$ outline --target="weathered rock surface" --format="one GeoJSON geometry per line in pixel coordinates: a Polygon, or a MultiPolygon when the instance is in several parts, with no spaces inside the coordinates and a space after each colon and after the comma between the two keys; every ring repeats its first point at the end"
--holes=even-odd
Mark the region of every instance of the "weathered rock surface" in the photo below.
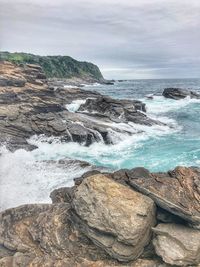
{"type": "Polygon", "coordinates": [[[71,103],[76,100],[97,99],[104,99],[99,93],[85,90],[78,88],[65,88],[63,85],[59,87],[52,80],[49,84],[40,66],[31,64],[23,65],[15,65],[11,63],[0,61],[0,143],[5,143],[10,150],[15,150],[19,148],[33,149],[36,148],[25,141],[33,135],[41,135],[59,137],[64,142],[72,141],[89,145],[94,142],[104,142],[108,144],[114,143],[110,135],[110,131],[127,133],[129,135],[136,133],[129,125],[126,130],[118,127],[118,122],[126,122],[133,121],[140,124],[151,125],[156,124],[160,125],[161,123],[150,119],[144,114],[140,112],[145,110],[144,104],[138,101],[113,100],[110,98],[105,98],[109,102],[107,111],[102,108],[95,112],[87,113],[81,111],[74,113],[67,110],[66,105],[71,103]],[[112,107],[115,110],[113,115],[111,111],[112,107]]]}
{"type": "Polygon", "coordinates": [[[69,205],[65,204],[50,205],[46,204],[36,205],[26,205],[4,211],[0,215],[0,251],[4,251],[4,255],[0,256],[0,265],[5,267],[16,266],[24,267],[33,266],[39,267],[46,266],[64,266],[68,267],[79,266],[85,266],[80,264],[85,261],[91,262],[91,267],[93,261],[104,260],[109,260],[107,255],[99,248],[95,247],[86,237],[80,236],[76,230],[73,230],[73,227],[68,220],[69,205]]]}
{"type": "Polygon", "coordinates": [[[155,207],[153,202],[150,198],[146,197],[139,193],[129,189],[129,188],[113,181],[101,174],[98,174],[84,179],[75,191],[72,205],[74,212],[72,216],[72,220],[81,232],[85,234],[98,246],[104,250],[114,258],[120,261],[129,261],[135,259],[141,255],[145,246],[149,243],[151,236],[151,228],[155,223],[155,207]]]}
{"type": "MultiPolygon", "coordinates": [[[[148,180],[155,179],[162,184],[161,180],[166,178],[175,179],[180,171],[180,167],[173,172],[165,173],[151,173],[143,168],[137,168],[130,170],[120,170],[116,172],[103,174],[96,170],[89,171],[76,180],[75,186],[70,188],[61,188],[53,191],[51,195],[53,204],[40,204],[26,205],[0,212],[0,266],[5,267],[55,267],[108,267],[112,266],[133,267],[199,266],[200,256],[200,231],[183,224],[181,220],[179,224],[166,222],[179,222],[172,209],[166,213],[159,208],[157,216],[159,220],[165,222],[155,227],[156,216],[154,202],[148,197],[133,190],[130,180],[148,180]],[[167,263],[163,263],[157,256],[158,255],[167,263]],[[155,249],[153,249],[152,238],[155,249]],[[154,233],[152,237],[152,228],[154,233]]],[[[183,178],[194,172],[198,172],[197,168],[182,168],[182,174],[186,174],[183,178]]],[[[188,184],[188,179],[183,179],[184,183],[188,184]]],[[[157,184],[152,184],[152,189],[154,186],[158,190],[157,184]]],[[[59,164],[65,166],[65,160],[59,164]]],[[[172,181],[172,193],[174,189],[172,181]]],[[[162,187],[159,191],[164,192],[162,187]]],[[[82,161],[83,166],[87,165],[82,161]]]]}
{"type": "Polygon", "coordinates": [[[184,99],[184,98],[188,97],[193,98],[200,99],[200,94],[197,93],[193,91],[187,90],[189,89],[173,88],[166,88],[165,90],[164,88],[163,95],[164,97],[169,98],[176,100],[184,99]]]}
{"type": "Polygon", "coordinates": [[[150,197],[155,201],[157,205],[173,214],[177,215],[183,219],[189,222],[194,227],[198,228],[200,224],[200,169],[191,167],[190,168],[182,167],[177,167],[176,169],[167,173],[149,173],[149,177],[142,178],[144,177],[135,176],[133,171],[127,172],[129,185],[141,192],[150,197]]]}
{"type": "Polygon", "coordinates": [[[155,238],[153,242],[157,254],[161,256],[164,261],[172,265],[181,266],[186,266],[197,265],[200,261],[200,231],[189,228],[182,225],[174,224],[160,224],[152,230],[155,232],[155,238]]]}
{"type": "Polygon", "coordinates": [[[133,267],[170,267],[171,265],[166,264],[157,259],[156,260],[148,259],[149,260],[145,259],[137,259],[139,260],[135,261],[135,263],[132,263],[134,264],[130,266],[133,267]]]}
{"type": "MultiPolygon", "coordinates": [[[[78,220],[74,221],[77,217],[71,209],[71,202],[74,198],[75,194],[71,194],[71,199],[64,199],[57,199],[57,204],[39,204],[25,205],[15,208],[9,209],[0,213],[0,266],[5,267],[88,267],[106,267],[110,266],[133,267],[167,267],[159,260],[145,258],[146,252],[143,254],[141,259],[124,263],[120,263],[108,255],[106,250],[102,249],[100,243],[93,242],[87,237],[87,233],[81,231],[77,225],[78,220]]],[[[102,224],[98,232],[96,228],[90,230],[93,236],[101,242],[106,241],[106,246],[112,238],[115,239],[115,245],[112,241],[112,248],[117,253],[123,254],[131,249],[137,250],[137,255],[143,251],[143,247],[149,242],[151,226],[153,226],[155,217],[153,202],[147,197],[133,191],[124,186],[106,178],[106,182],[109,181],[108,188],[106,192],[108,199],[106,203],[100,201],[104,199],[96,200],[97,205],[88,208],[89,218],[95,218],[90,212],[95,208],[99,210],[99,215],[106,216],[101,218],[98,225],[102,224]],[[124,201],[121,195],[125,196],[124,201]],[[112,231],[109,235],[110,230],[112,231]],[[133,213],[128,212],[133,211],[133,213]]],[[[85,227],[85,222],[81,221],[82,227],[85,227]]],[[[104,194],[98,190],[96,187],[98,194],[104,194]]],[[[108,184],[104,184],[103,190],[108,184]]],[[[87,197],[92,199],[93,195],[87,197]]],[[[80,186],[83,186],[85,179],[80,186]]],[[[82,196],[86,196],[84,191],[82,196]]]]}
{"type": "Polygon", "coordinates": [[[146,113],[145,104],[140,101],[134,100],[119,100],[113,99],[109,97],[103,96],[98,96],[100,97],[89,99],[87,99],[85,103],[81,105],[78,111],[96,112],[97,113],[108,117],[112,120],[118,122],[128,122],[128,121],[141,124],[148,125],[153,125],[159,122],[157,122],[147,117],[144,113],[145,111],[146,113]]]}

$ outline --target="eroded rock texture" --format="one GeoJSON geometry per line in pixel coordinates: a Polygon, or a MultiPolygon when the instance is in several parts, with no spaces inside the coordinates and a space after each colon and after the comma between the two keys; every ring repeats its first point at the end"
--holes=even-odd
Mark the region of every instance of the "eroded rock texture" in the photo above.
{"type": "Polygon", "coordinates": [[[195,168],[177,167],[176,169],[167,173],[155,173],[149,174],[149,176],[144,178],[135,176],[133,172],[126,172],[129,178],[128,183],[134,188],[148,196],[152,198],[156,203],[159,206],[173,214],[177,215],[183,219],[189,222],[194,227],[199,228],[200,222],[200,172],[199,168],[195,168]]]}
{"type": "Polygon", "coordinates": [[[18,266],[22,267],[35,266],[39,267],[46,266],[80,266],[83,261],[89,262],[108,259],[107,255],[100,249],[95,246],[85,237],[80,235],[71,225],[68,220],[69,216],[69,205],[65,204],[49,205],[26,205],[4,211],[0,215],[0,262],[0,266],[18,266]]]}
{"type": "Polygon", "coordinates": [[[181,266],[186,266],[197,265],[200,261],[200,231],[181,225],[175,224],[160,224],[152,230],[155,232],[155,238],[153,241],[157,254],[161,256],[165,262],[172,265],[181,266]]]}
{"type": "Polygon", "coordinates": [[[72,220],[81,232],[85,234],[98,246],[107,252],[112,258],[116,258],[120,261],[129,261],[134,259],[141,255],[145,246],[149,243],[151,236],[151,228],[155,223],[155,207],[153,201],[149,198],[122,185],[113,181],[102,174],[98,174],[84,179],[75,191],[72,205],[74,212],[72,216],[72,220]]]}

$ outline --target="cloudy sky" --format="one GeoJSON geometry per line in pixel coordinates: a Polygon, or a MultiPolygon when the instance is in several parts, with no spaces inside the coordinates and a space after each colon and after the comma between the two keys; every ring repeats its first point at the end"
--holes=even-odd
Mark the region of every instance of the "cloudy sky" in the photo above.
{"type": "Polygon", "coordinates": [[[0,50],[7,51],[18,51],[29,52],[42,55],[69,55],[77,59],[89,61],[96,63],[100,68],[106,78],[154,78],[199,77],[200,73],[200,0],[194,0],[74,0],[0,0],[0,50]]]}

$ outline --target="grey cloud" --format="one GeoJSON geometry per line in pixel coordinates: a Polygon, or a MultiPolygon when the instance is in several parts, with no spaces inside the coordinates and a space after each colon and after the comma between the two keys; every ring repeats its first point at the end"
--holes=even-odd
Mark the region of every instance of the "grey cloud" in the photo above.
{"type": "Polygon", "coordinates": [[[200,24],[199,16],[200,14],[200,2],[196,0],[187,1],[183,0],[125,0],[121,1],[117,0],[77,0],[72,2],[68,0],[45,0],[41,1],[37,0],[0,0],[0,50],[32,52],[37,54],[52,55],[57,54],[70,55],[78,59],[91,61],[98,64],[107,78],[143,78],[192,77],[198,77],[200,70],[200,54],[199,50],[200,34],[199,28],[200,24]]]}

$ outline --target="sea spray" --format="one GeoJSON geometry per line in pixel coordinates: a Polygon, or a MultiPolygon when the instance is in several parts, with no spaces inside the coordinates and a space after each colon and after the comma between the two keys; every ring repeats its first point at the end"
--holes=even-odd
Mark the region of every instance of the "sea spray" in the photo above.
{"type": "MultiPolygon", "coordinates": [[[[46,154],[50,153],[47,150],[52,148],[49,142],[46,147],[42,146],[34,151],[28,152],[22,149],[18,150],[13,153],[9,151],[4,147],[0,147],[0,193],[1,197],[0,206],[0,210],[24,204],[33,203],[46,203],[50,202],[49,193],[57,188],[65,186],[73,186],[73,178],[81,176],[86,171],[90,170],[90,167],[81,168],[78,163],[69,161],[69,164],[61,165],[58,161],[52,162],[45,161],[49,158],[46,154]]],[[[56,156],[56,150],[53,145],[54,151],[56,156]]]]}

